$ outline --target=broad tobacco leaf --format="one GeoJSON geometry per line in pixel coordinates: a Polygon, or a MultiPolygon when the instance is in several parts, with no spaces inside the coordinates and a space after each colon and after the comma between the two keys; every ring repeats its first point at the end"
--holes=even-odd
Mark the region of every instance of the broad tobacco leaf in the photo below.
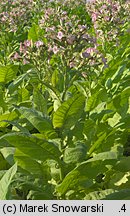
{"type": "Polygon", "coordinates": [[[18,149],[25,154],[32,158],[37,160],[44,161],[48,159],[53,159],[57,161],[59,161],[60,154],[61,154],[57,146],[51,142],[45,141],[47,140],[42,140],[30,135],[19,133],[8,133],[8,134],[1,137],[0,139],[5,140],[12,146],[13,146],[18,149]]]}
{"type": "Polygon", "coordinates": [[[8,170],[7,171],[4,175],[0,181],[0,200],[5,200],[7,199],[6,195],[7,197],[8,190],[10,185],[13,178],[16,173],[17,169],[17,164],[15,164],[8,170]]]}
{"type": "Polygon", "coordinates": [[[53,126],[56,128],[65,128],[69,129],[71,126],[75,125],[77,121],[78,121],[80,117],[83,112],[85,104],[85,97],[81,94],[77,94],[70,98],[66,101],[62,103],[62,104],[56,111],[53,116],[53,126]]]}
{"type": "Polygon", "coordinates": [[[8,83],[14,79],[15,78],[18,71],[18,66],[16,65],[8,65],[6,66],[0,66],[0,83],[4,83],[4,84],[8,83]]]}
{"type": "Polygon", "coordinates": [[[87,161],[83,162],[66,175],[61,184],[57,186],[57,191],[60,195],[64,195],[68,190],[73,189],[78,190],[79,187],[82,187],[82,182],[86,181],[85,182],[87,188],[88,187],[92,186],[93,182],[90,182],[90,180],[93,180],[98,174],[103,173],[107,171],[106,165],[108,164],[115,163],[115,162],[117,159],[117,153],[113,152],[103,152],[105,153],[100,153],[95,156],[94,158],[90,159],[87,161]]]}

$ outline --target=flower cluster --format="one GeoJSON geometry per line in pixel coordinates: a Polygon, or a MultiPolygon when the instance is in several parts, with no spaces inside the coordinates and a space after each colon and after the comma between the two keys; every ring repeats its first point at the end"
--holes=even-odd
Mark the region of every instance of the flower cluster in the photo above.
{"type": "Polygon", "coordinates": [[[107,67],[107,60],[106,53],[109,52],[108,47],[110,49],[117,46],[119,42],[117,37],[122,33],[119,27],[125,24],[128,18],[128,14],[127,14],[129,2],[120,3],[120,1],[108,0],[101,0],[83,1],[66,0],[54,1],[32,0],[24,1],[20,0],[16,1],[11,0],[7,2],[2,1],[0,10],[1,28],[5,27],[6,32],[16,32],[18,37],[14,49],[13,54],[11,55],[11,61],[15,61],[25,63],[31,63],[33,64],[37,62],[42,69],[44,63],[44,70],[54,71],[55,63],[58,68],[64,67],[67,72],[73,75],[73,71],[78,71],[79,75],[84,74],[84,71],[91,71],[91,75],[95,68],[102,67],[102,68],[107,67]],[[28,37],[29,32],[33,25],[34,23],[36,27],[34,31],[34,38],[28,37]]]}
{"type": "Polygon", "coordinates": [[[93,0],[91,4],[87,4],[87,9],[89,12],[91,16],[94,27],[98,38],[102,39],[102,41],[105,35],[105,39],[109,40],[110,41],[116,40],[120,33],[121,28],[128,19],[129,16],[128,15],[129,2],[127,1],[122,2],[124,1],[106,0],[93,0]]]}
{"type": "Polygon", "coordinates": [[[15,0],[10,0],[8,1],[2,1],[0,4],[1,5],[0,10],[0,25],[5,26],[9,31],[16,32],[21,24],[24,26],[28,21],[32,15],[31,11],[33,10],[33,6],[34,4],[33,0],[29,0],[25,1],[20,0],[14,1],[15,0]]]}

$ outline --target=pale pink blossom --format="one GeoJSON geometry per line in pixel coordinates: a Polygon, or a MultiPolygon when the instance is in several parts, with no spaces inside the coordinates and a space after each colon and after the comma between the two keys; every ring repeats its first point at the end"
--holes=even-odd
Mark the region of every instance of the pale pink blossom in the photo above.
{"type": "Polygon", "coordinates": [[[61,40],[63,37],[63,33],[60,31],[59,30],[57,37],[61,40]]]}
{"type": "Polygon", "coordinates": [[[86,52],[90,54],[92,54],[97,51],[96,48],[92,47],[90,47],[86,49],[86,52]]]}
{"type": "Polygon", "coordinates": [[[57,54],[59,50],[57,46],[54,46],[53,49],[53,53],[56,54],[57,54]]]}
{"type": "Polygon", "coordinates": [[[31,45],[31,41],[30,40],[26,40],[25,42],[24,40],[24,46],[26,47],[30,47],[31,45]]]}
{"type": "Polygon", "coordinates": [[[81,55],[83,58],[90,58],[94,53],[98,53],[97,52],[96,48],[92,47],[87,48],[81,55]]]}
{"type": "Polygon", "coordinates": [[[96,21],[98,17],[98,13],[94,12],[92,14],[92,21],[95,22],[96,21]]]}
{"type": "Polygon", "coordinates": [[[22,57],[16,52],[15,53],[13,57],[14,60],[16,60],[22,57]]]}
{"type": "Polygon", "coordinates": [[[110,17],[109,16],[105,16],[104,19],[105,21],[109,21],[110,19],[110,17]]]}
{"type": "Polygon", "coordinates": [[[40,47],[43,46],[43,42],[41,41],[36,41],[35,44],[38,49],[40,47]]]}

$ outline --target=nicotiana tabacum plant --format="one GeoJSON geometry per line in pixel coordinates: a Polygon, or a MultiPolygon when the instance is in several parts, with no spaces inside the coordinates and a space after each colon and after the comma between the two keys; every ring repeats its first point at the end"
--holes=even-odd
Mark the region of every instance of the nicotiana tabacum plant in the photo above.
{"type": "MultiPolygon", "coordinates": [[[[0,33],[2,39],[0,43],[0,161],[0,199],[29,199],[33,200],[74,199],[90,200],[117,199],[130,199],[130,101],[130,55],[129,26],[127,10],[124,15],[120,13],[123,9],[128,8],[128,3],[123,1],[93,1],[93,4],[87,3],[83,1],[59,1],[43,1],[28,1],[24,7],[25,19],[22,24],[18,19],[12,21],[16,24],[16,29],[14,32],[7,21],[13,19],[7,15],[7,20],[2,20],[5,24],[0,33]],[[119,14],[119,21],[117,25],[116,19],[119,14]],[[28,13],[29,9],[32,14],[28,13]]],[[[5,9],[9,8],[8,13],[12,14],[19,6],[22,7],[22,1],[8,1],[8,5],[3,2],[1,4],[1,14],[5,14],[5,9]]]]}

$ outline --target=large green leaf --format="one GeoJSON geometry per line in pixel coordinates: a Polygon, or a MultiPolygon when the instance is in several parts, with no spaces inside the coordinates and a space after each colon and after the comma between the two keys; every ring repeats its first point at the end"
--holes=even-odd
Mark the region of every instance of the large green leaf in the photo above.
{"type": "Polygon", "coordinates": [[[84,145],[77,145],[76,147],[72,148],[66,148],[64,152],[64,156],[63,159],[64,157],[64,162],[67,163],[76,163],[80,162],[84,160],[86,156],[86,150],[87,150],[84,145]]]}
{"type": "Polygon", "coordinates": [[[19,88],[18,91],[18,102],[22,102],[30,100],[30,98],[29,91],[25,88],[19,88]]]}
{"type": "Polygon", "coordinates": [[[54,179],[52,180],[58,181],[56,182],[60,181],[61,175],[61,169],[58,165],[57,167],[57,162],[53,160],[48,160],[47,163],[48,166],[50,171],[51,177],[52,178],[54,179]]]}
{"type": "Polygon", "coordinates": [[[123,76],[128,75],[129,71],[130,70],[126,69],[126,64],[125,63],[119,67],[116,72],[113,76],[112,79],[114,83],[120,83],[120,80],[123,79],[123,76]]]}
{"type": "Polygon", "coordinates": [[[94,109],[96,107],[102,102],[107,101],[108,98],[107,93],[105,88],[102,89],[101,87],[98,91],[98,88],[97,91],[88,98],[87,102],[86,111],[90,111],[94,109]]]}
{"type": "Polygon", "coordinates": [[[27,75],[27,73],[26,73],[24,74],[23,74],[19,76],[12,82],[11,83],[8,87],[9,93],[13,93],[16,89],[17,91],[18,86],[20,86],[20,85],[27,75]]]}
{"type": "Polygon", "coordinates": [[[17,169],[17,164],[15,164],[8,170],[7,171],[4,175],[0,181],[0,200],[6,200],[6,198],[8,191],[10,185],[13,178],[16,173],[17,169]]]}
{"type": "Polygon", "coordinates": [[[39,90],[35,89],[34,88],[33,95],[33,99],[34,105],[38,111],[43,112],[41,113],[47,114],[47,102],[42,94],[39,90]]]}
{"type": "Polygon", "coordinates": [[[79,166],[67,174],[63,180],[63,182],[59,185],[57,187],[57,191],[60,195],[64,195],[68,190],[74,190],[72,189],[78,190],[85,181],[85,187],[88,188],[93,185],[93,178],[96,178],[96,174],[97,176],[101,171],[102,169],[102,172],[106,171],[106,169],[102,164],[101,162],[96,162],[98,163],[87,163],[79,166]]]}
{"type": "Polygon", "coordinates": [[[5,99],[5,95],[3,89],[3,83],[0,83],[0,109],[7,110],[7,105],[5,99]]]}
{"type": "Polygon", "coordinates": [[[0,150],[0,170],[4,170],[7,169],[7,162],[3,156],[3,155],[0,150]]]}
{"type": "Polygon", "coordinates": [[[17,149],[15,152],[14,156],[14,160],[16,161],[18,166],[19,166],[23,169],[27,170],[28,172],[37,176],[41,176],[40,177],[43,175],[42,170],[40,163],[39,163],[35,160],[29,157],[19,150],[17,149]]]}
{"type": "Polygon", "coordinates": [[[28,33],[28,39],[34,41],[32,42],[38,41],[38,38],[39,26],[35,24],[33,24],[28,33]]]}
{"type": "Polygon", "coordinates": [[[9,65],[5,66],[0,66],[0,82],[5,83],[5,84],[13,80],[15,77],[18,71],[18,66],[16,65],[9,65]]]}
{"type": "Polygon", "coordinates": [[[88,162],[90,162],[100,160],[104,161],[105,160],[110,160],[108,159],[112,160],[116,160],[118,156],[117,152],[115,151],[116,152],[112,151],[108,151],[106,152],[102,152],[97,154],[92,158],[87,161],[88,162]]]}
{"type": "Polygon", "coordinates": [[[68,190],[77,188],[78,189],[85,181],[85,187],[88,187],[92,185],[91,180],[95,179],[98,174],[103,173],[106,171],[107,171],[106,165],[108,164],[115,163],[115,161],[117,158],[117,154],[113,152],[106,152],[103,154],[99,154],[94,157],[95,158],[90,159],[87,161],[83,162],[66,175],[61,184],[57,186],[57,190],[60,195],[61,195],[65,194],[68,190]]]}
{"type": "Polygon", "coordinates": [[[111,127],[117,126],[115,125],[118,124],[119,120],[120,122],[121,116],[116,112],[113,117],[108,119],[108,122],[111,127]]]}
{"type": "Polygon", "coordinates": [[[54,70],[54,73],[53,71],[51,81],[53,86],[56,87],[57,84],[59,80],[58,74],[58,70],[54,70]]]}
{"type": "Polygon", "coordinates": [[[11,134],[7,134],[1,137],[0,138],[0,139],[8,141],[9,144],[17,148],[22,152],[32,158],[38,160],[45,161],[46,159],[50,159],[59,160],[60,153],[57,146],[51,142],[48,142],[41,139],[39,139],[30,135],[30,136],[26,134],[18,133],[9,133],[11,134]]]}
{"type": "Polygon", "coordinates": [[[47,134],[51,133],[55,135],[56,135],[54,130],[52,126],[52,124],[50,120],[47,116],[43,116],[42,113],[30,108],[22,107],[17,108],[18,110],[22,115],[24,117],[37,129],[40,133],[46,134],[49,133],[47,134]]]}
{"type": "Polygon", "coordinates": [[[7,146],[3,148],[2,147],[1,152],[6,161],[12,166],[14,164],[14,160],[13,155],[14,157],[15,148],[11,147],[7,147],[7,146]]]}
{"type": "Polygon", "coordinates": [[[119,171],[122,172],[129,172],[130,170],[130,155],[129,157],[125,157],[118,161],[116,165],[115,164],[114,169],[119,171]]]}
{"type": "Polygon", "coordinates": [[[26,72],[28,73],[28,77],[30,82],[33,86],[37,86],[39,82],[39,77],[38,72],[36,68],[31,68],[26,72]]]}
{"type": "Polygon", "coordinates": [[[87,119],[84,124],[84,127],[83,132],[87,137],[89,140],[90,138],[91,142],[94,137],[96,130],[96,126],[95,122],[91,119],[87,119]]]}
{"type": "Polygon", "coordinates": [[[89,150],[88,154],[91,155],[102,143],[106,137],[106,133],[101,133],[101,136],[94,142],[92,146],[89,150]]]}
{"type": "Polygon", "coordinates": [[[75,124],[77,122],[81,115],[84,109],[85,101],[85,99],[83,95],[81,94],[76,94],[71,98],[64,102],[63,103],[57,110],[54,114],[53,119],[53,124],[55,128],[59,128],[63,127],[65,128],[69,128],[75,124]]]}
{"type": "Polygon", "coordinates": [[[10,121],[16,119],[18,116],[16,112],[14,111],[6,113],[5,113],[1,115],[0,116],[0,127],[6,127],[8,125],[8,121],[10,121]]]}

